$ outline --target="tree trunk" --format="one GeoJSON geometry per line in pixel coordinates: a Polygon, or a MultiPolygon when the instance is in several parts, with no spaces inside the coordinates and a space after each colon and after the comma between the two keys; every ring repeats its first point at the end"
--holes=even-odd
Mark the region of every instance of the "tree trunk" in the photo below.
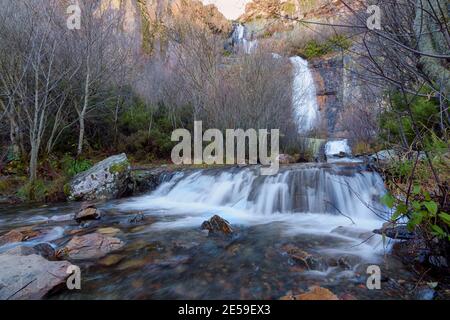
{"type": "Polygon", "coordinates": [[[32,184],[36,181],[37,177],[37,168],[38,152],[38,148],[36,144],[37,143],[33,143],[31,147],[30,156],[30,183],[32,184]]]}
{"type": "Polygon", "coordinates": [[[10,135],[11,147],[12,155],[14,159],[18,159],[20,156],[21,151],[19,137],[20,139],[20,130],[14,117],[12,114],[9,118],[10,120],[10,135]]]}
{"type": "Polygon", "coordinates": [[[79,115],[79,123],[80,127],[77,154],[79,157],[82,153],[83,149],[84,136],[85,130],[85,117],[88,106],[89,100],[90,75],[89,61],[88,57],[87,69],[85,86],[84,91],[84,98],[83,107],[79,115]]]}

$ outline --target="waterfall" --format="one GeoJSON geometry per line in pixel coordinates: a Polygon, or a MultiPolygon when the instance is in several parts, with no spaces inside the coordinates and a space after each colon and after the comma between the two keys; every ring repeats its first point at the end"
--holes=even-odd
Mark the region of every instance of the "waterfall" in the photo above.
{"type": "Polygon", "coordinates": [[[277,215],[318,214],[325,216],[342,214],[352,218],[356,221],[377,220],[373,211],[383,211],[378,199],[385,193],[383,181],[377,173],[362,170],[363,166],[357,168],[352,167],[322,164],[303,164],[282,169],[277,176],[260,176],[256,167],[241,168],[200,170],[191,172],[181,172],[173,176],[150,195],[138,198],[124,205],[128,209],[136,209],[143,210],[153,208],[161,208],[169,210],[174,214],[182,212],[191,214],[200,213],[206,216],[217,213],[234,220],[263,220],[277,215]]]}
{"type": "Polygon", "coordinates": [[[341,140],[336,140],[328,141],[325,146],[325,153],[327,160],[327,162],[331,163],[340,162],[363,162],[360,160],[352,157],[352,151],[348,143],[348,139],[343,139],[341,140]]]}
{"type": "Polygon", "coordinates": [[[292,96],[294,112],[297,122],[299,133],[305,133],[315,128],[319,121],[320,116],[319,113],[316,95],[316,90],[312,74],[308,67],[308,62],[300,57],[297,56],[289,58],[292,64],[294,72],[293,91],[293,98],[292,96]]]}
{"type": "Polygon", "coordinates": [[[242,24],[238,24],[236,25],[235,25],[232,37],[234,44],[237,45],[238,49],[242,49],[246,54],[251,54],[258,46],[258,40],[256,39],[248,39],[247,32],[248,34],[246,27],[242,24]]]}

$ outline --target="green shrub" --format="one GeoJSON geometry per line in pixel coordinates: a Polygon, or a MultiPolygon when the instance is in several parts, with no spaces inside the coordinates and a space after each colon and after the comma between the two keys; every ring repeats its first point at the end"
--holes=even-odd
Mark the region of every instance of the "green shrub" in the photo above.
{"type": "Polygon", "coordinates": [[[431,198],[430,194],[419,185],[414,185],[410,201],[406,202],[402,200],[394,198],[391,194],[386,194],[382,199],[382,203],[394,211],[390,219],[394,222],[405,216],[408,220],[407,225],[409,231],[413,231],[419,227],[425,232],[441,240],[450,241],[450,235],[448,232],[450,225],[450,216],[448,213],[444,212],[439,209],[439,204],[431,198]]]}
{"type": "Polygon", "coordinates": [[[62,158],[61,163],[62,169],[65,175],[69,177],[72,177],[91,168],[93,164],[92,163],[91,161],[83,159],[76,159],[67,154],[62,158]]]}
{"type": "Polygon", "coordinates": [[[432,136],[434,132],[439,132],[439,110],[438,101],[433,98],[430,99],[422,97],[413,97],[409,95],[405,98],[402,94],[394,93],[391,100],[391,108],[383,113],[380,117],[381,138],[388,142],[396,142],[401,141],[403,135],[409,145],[416,141],[416,135],[406,101],[411,101],[410,108],[412,116],[419,130],[425,132],[425,140],[432,144],[438,142],[432,136]]]}
{"type": "Polygon", "coordinates": [[[35,183],[29,182],[28,182],[18,190],[17,195],[24,200],[29,201],[36,201],[41,202],[45,201],[48,191],[47,187],[44,181],[42,180],[37,180],[33,182],[35,183]]]}
{"type": "Polygon", "coordinates": [[[336,35],[323,42],[319,42],[315,40],[308,41],[304,47],[299,50],[299,54],[303,56],[307,59],[324,56],[324,55],[340,50],[347,50],[351,47],[352,43],[348,38],[342,35],[336,35]]]}

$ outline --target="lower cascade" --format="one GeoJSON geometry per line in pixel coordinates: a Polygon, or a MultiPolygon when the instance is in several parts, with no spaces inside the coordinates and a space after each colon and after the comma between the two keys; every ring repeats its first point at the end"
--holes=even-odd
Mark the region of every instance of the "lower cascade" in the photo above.
{"type": "MultiPolygon", "coordinates": [[[[153,227],[162,230],[197,227],[205,220],[216,214],[237,225],[256,225],[274,222],[287,223],[286,232],[313,234],[328,234],[337,227],[346,226],[368,231],[379,227],[382,223],[383,207],[378,200],[385,192],[384,184],[378,173],[365,170],[365,166],[357,164],[299,164],[282,167],[276,176],[260,176],[256,167],[220,169],[210,169],[179,172],[168,178],[151,194],[139,197],[120,205],[121,210],[140,210],[173,217],[168,221],[156,223],[153,227]]],[[[365,245],[349,251],[359,254],[373,256],[375,247],[365,245]]],[[[380,241],[376,244],[380,250],[384,249],[380,241]]]]}
{"type": "Polygon", "coordinates": [[[383,181],[377,173],[365,171],[359,172],[356,168],[309,164],[304,164],[282,169],[277,176],[260,176],[255,168],[219,170],[214,169],[177,173],[150,195],[136,200],[124,206],[143,208],[157,204],[183,208],[199,208],[204,207],[207,212],[212,206],[225,213],[230,209],[245,212],[250,215],[259,216],[278,214],[298,214],[305,213],[336,214],[340,212],[355,218],[369,219],[373,216],[372,209],[382,210],[378,204],[379,197],[383,195],[385,191],[383,181]]]}

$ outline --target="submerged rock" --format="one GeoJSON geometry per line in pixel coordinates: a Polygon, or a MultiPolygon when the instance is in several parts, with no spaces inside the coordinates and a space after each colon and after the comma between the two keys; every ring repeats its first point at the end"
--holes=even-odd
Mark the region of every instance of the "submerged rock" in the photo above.
{"type": "Polygon", "coordinates": [[[100,258],[106,256],[110,252],[117,250],[123,247],[124,243],[120,239],[108,236],[103,235],[99,233],[93,233],[85,235],[73,237],[67,245],[62,249],[58,252],[58,256],[63,256],[68,258],[77,260],[80,259],[89,259],[100,258]]]}
{"type": "Polygon", "coordinates": [[[316,257],[307,252],[304,251],[293,245],[289,244],[285,246],[284,245],[283,249],[289,256],[292,259],[298,264],[305,268],[309,270],[318,270],[323,271],[327,269],[327,263],[320,257],[316,257]]]}
{"type": "Polygon", "coordinates": [[[12,230],[1,236],[0,237],[0,246],[6,245],[7,244],[21,242],[37,236],[40,233],[32,229],[32,227],[22,227],[24,228],[20,228],[12,230]]]}
{"type": "Polygon", "coordinates": [[[6,244],[18,242],[22,242],[24,240],[25,236],[20,232],[16,230],[13,230],[5,234],[0,237],[0,246],[2,246],[6,244]]]}
{"type": "Polygon", "coordinates": [[[203,222],[201,228],[203,230],[208,230],[210,234],[214,234],[221,233],[226,235],[230,235],[234,232],[229,222],[226,220],[217,215],[214,215],[211,219],[203,222]]]}
{"type": "Polygon", "coordinates": [[[69,184],[68,196],[69,200],[84,200],[107,199],[112,199],[117,198],[126,193],[129,187],[128,185],[130,180],[130,165],[126,155],[124,154],[120,154],[106,159],[97,164],[90,169],[75,176],[69,184]]]}
{"type": "Polygon", "coordinates": [[[40,299],[44,297],[51,291],[65,282],[69,275],[66,273],[70,263],[66,261],[51,262],[36,254],[28,255],[22,255],[2,254],[0,257],[0,287],[0,300],[19,299],[40,299]]]}

